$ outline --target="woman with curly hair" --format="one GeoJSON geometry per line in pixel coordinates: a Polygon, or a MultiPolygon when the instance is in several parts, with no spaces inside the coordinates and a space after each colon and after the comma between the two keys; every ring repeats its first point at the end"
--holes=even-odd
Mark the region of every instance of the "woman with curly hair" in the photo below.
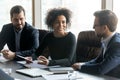
{"type": "Polygon", "coordinates": [[[71,11],[65,8],[54,8],[50,10],[47,14],[46,19],[46,23],[49,29],[52,30],[51,32],[46,35],[41,43],[41,44],[37,50],[35,54],[36,54],[37,57],[38,55],[38,60],[39,62],[37,63],[46,65],[50,66],[57,65],[66,66],[70,66],[74,63],[75,59],[76,42],[76,39],[74,34],[70,32],[67,32],[67,28],[70,27],[71,21],[71,11]],[[43,52],[42,54],[43,50],[47,47],[48,47],[50,52],[49,55],[51,58],[51,60],[47,59],[46,56],[45,57],[43,52]]]}

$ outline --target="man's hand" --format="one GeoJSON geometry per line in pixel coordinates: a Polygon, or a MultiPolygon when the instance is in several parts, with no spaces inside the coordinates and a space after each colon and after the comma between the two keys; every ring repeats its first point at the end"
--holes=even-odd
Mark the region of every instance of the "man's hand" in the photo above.
{"type": "Polygon", "coordinates": [[[80,63],[75,63],[72,65],[73,69],[77,70],[78,68],[79,70],[81,66],[80,63]]]}
{"type": "Polygon", "coordinates": [[[33,61],[32,57],[25,57],[26,63],[29,63],[27,64],[32,63],[33,63],[33,61]]]}
{"type": "Polygon", "coordinates": [[[5,58],[11,60],[15,58],[15,53],[9,50],[2,50],[1,52],[5,58]]]}

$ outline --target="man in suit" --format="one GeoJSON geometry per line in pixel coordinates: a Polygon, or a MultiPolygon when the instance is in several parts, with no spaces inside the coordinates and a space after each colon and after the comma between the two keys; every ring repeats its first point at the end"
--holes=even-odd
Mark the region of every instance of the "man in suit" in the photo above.
{"type": "Polygon", "coordinates": [[[120,34],[116,32],[115,32],[117,27],[117,23],[118,21],[117,17],[114,12],[113,12],[109,10],[103,10],[99,11],[96,11],[94,14],[95,18],[94,23],[93,29],[94,27],[97,36],[101,37],[101,41],[104,46],[105,47],[101,46],[105,49],[102,50],[100,55],[95,59],[85,63],[86,64],[81,65],[81,63],[77,62],[79,63],[75,63],[71,66],[75,69],[80,70],[78,71],[92,74],[103,74],[111,76],[118,77],[120,78],[119,73],[120,75],[120,34]]]}
{"type": "Polygon", "coordinates": [[[30,56],[34,53],[36,49],[39,45],[39,33],[37,29],[36,29],[32,26],[28,24],[25,20],[25,11],[23,7],[19,5],[15,5],[17,6],[12,7],[10,11],[11,22],[13,23],[6,24],[4,25],[0,34],[0,50],[3,54],[3,56],[7,59],[11,60],[16,59],[14,60],[19,60],[18,56],[16,55],[20,55],[26,57],[26,56],[30,56]],[[9,49],[8,51],[8,49],[2,50],[5,44],[7,44],[7,45],[9,49]]]}

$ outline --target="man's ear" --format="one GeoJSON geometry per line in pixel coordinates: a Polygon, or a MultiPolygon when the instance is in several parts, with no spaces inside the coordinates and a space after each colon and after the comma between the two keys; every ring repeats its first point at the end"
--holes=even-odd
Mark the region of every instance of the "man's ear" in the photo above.
{"type": "Polygon", "coordinates": [[[107,30],[108,28],[108,26],[107,25],[103,25],[104,30],[107,30]]]}

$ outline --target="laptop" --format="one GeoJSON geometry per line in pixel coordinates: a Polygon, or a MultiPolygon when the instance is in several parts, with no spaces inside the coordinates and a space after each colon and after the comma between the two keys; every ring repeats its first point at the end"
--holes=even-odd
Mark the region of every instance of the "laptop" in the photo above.
{"type": "Polygon", "coordinates": [[[52,74],[54,73],[43,69],[37,68],[26,68],[24,69],[20,69],[15,71],[18,73],[32,77],[37,77],[48,74],[52,74]]]}

